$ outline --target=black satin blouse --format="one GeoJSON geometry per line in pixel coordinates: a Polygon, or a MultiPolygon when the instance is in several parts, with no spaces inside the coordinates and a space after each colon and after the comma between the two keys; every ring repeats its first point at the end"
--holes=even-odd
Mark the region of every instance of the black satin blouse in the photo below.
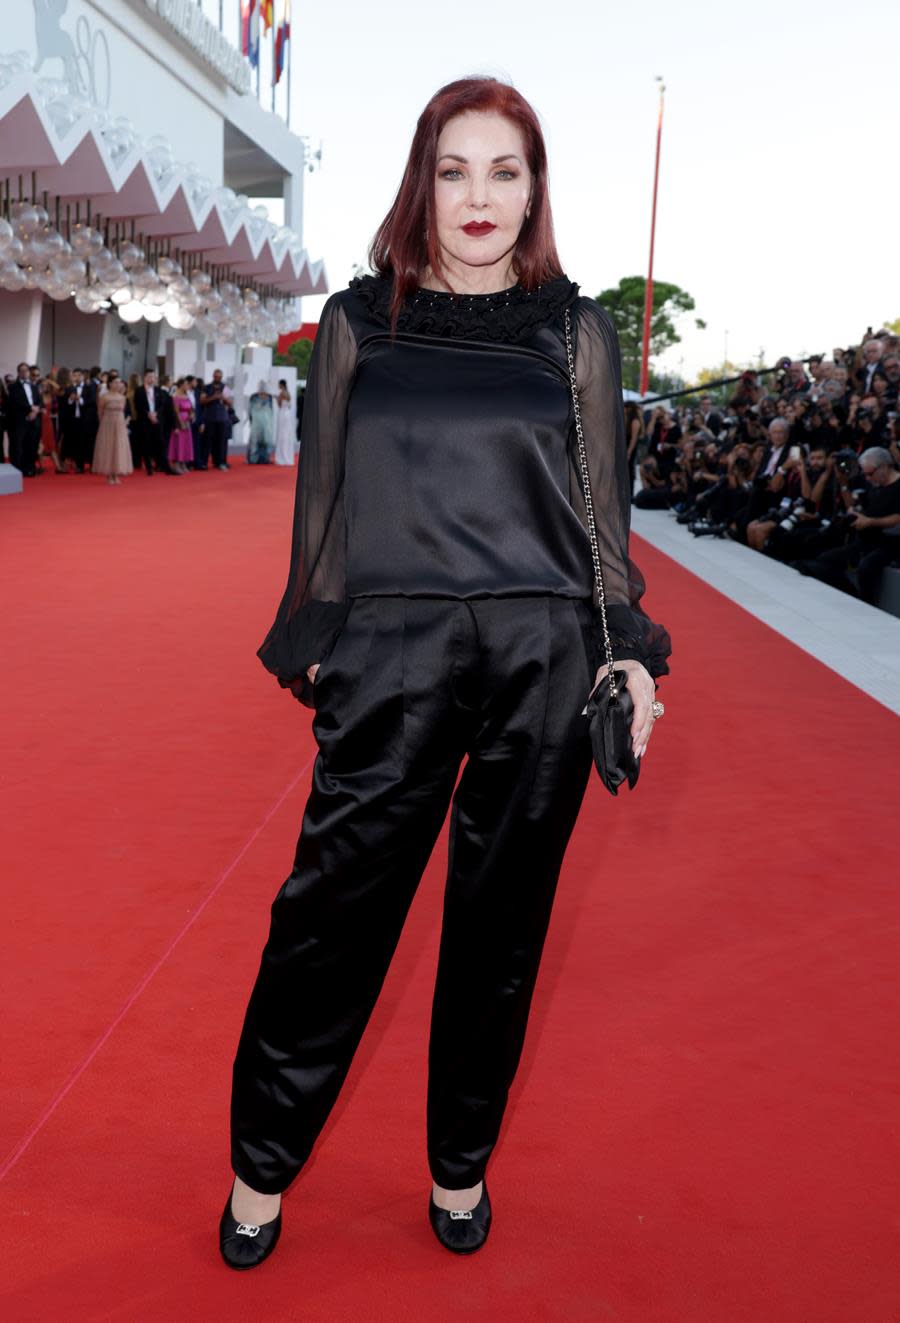
{"type": "MultiPolygon", "coordinates": [[[[323,310],[307,379],[289,580],[274,623],[258,653],[266,667],[306,705],[313,705],[306,667],[325,658],[342,626],[352,597],[372,595],[471,597],[545,593],[591,599],[593,572],[577,459],[563,320],[566,306],[572,310],[576,365],[614,657],[640,659],[655,677],[668,672],[669,638],[638,606],[645,582],[627,552],[630,506],[617,336],[609,315],[564,276],[526,292],[520,284],[496,294],[461,296],[421,289],[404,307],[394,339],[389,331],[390,279],[367,275],[331,297],[323,310]]],[[[598,663],[603,652],[598,618],[595,642],[598,663]]]]}

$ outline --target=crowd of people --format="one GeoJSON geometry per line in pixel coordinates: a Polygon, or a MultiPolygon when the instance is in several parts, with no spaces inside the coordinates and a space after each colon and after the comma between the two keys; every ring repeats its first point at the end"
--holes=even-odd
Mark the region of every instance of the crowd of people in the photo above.
{"type": "MultiPolygon", "coordinates": [[[[238,419],[232,391],[218,368],[207,383],[190,374],[174,380],[151,369],[123,380],[115,370],[54,367],[44,374],[39,366],[23,362],[0,382],[0,431],[4,457],[28,478],[44,473],[46,460],[56,474],[102,474],[112,486],[137,470],[176,476],[210,468],[227,472],[229,444],[238,419]]],[[[277,398],[272,396],[263,380],[249,399],[249,464],[294,464],[296,435],[293,402],[285,380],[280,380],[277,398]]]]}
{"type": "Polygon", "coordinates": [[[730,538],[875,605],[884,567],[900,563],[900,336],[885,330],[869,331],[857,349],[834,349],[831,358],[816,355],[804,361],[780,360],[773,375],[744,371],[725,404],[717,407],[710,394],[672,409],[660,404],[650,409],[631,401],[625,405],[629,460],[637,489],[633,499],[637,507],[670,509],[693,534],[730,538]]]}

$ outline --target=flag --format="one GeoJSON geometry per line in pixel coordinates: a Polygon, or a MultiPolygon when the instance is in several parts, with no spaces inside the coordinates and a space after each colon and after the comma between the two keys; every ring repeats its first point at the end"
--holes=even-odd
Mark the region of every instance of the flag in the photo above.
{"type": "Polygon", "coordinates": [[[241,0],[242,36],[242,53],[248,58],[250,63],[254,68],[258,67],[259,61],[260,27],[260,0],[241,0]]]}
{"type": "Polygon", "coordinates": [[[287,43],[290,39],[290,0],[284,0],[284,5],[281,22],[277,30],[275,44],[275,83],[279,83],[284,70],[287,43]]]}
{"type": "Polygon", "coordinates": [[[261,14],[264,26],[264,32],[268,33],[274,25],[274,0],[261,0],[261,14]]]}

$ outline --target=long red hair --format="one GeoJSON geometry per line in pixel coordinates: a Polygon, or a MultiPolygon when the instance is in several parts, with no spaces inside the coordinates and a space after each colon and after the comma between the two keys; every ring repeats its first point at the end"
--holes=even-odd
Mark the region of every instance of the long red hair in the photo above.
{"type": "Polygon", "coordinates": [[[526,290],[564,274],[556,247],[549,196],[547,157],[542,131],[534,109],[515,88],[492,77],[472,76],[449,83],[435,93],[419,117],[403,176],[396,198],[373,238],[368,255],[372,271],[395,278],[391,310],[391,331],[395,331],[398,315],[407,296],[418,288],[421,274],[426,264],[449,285],[441,258],[434,220],[434,193],[438,138],[448,121],[465,111],[494,112],[517,124],[524,139],[527,163],[532,179],[531,207],[517,239],[512,268],[526,290]]]}

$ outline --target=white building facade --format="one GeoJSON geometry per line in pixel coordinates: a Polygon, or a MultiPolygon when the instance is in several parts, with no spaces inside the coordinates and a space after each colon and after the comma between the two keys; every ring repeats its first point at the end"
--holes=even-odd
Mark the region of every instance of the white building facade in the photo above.
{"type": "Polygon", "coordinates": [[[240,51],[240,0],[23,0],[5,7],[0,49],[0,373],[14,372],[17,362],[113,367],[125,375],[162,361],[173,374],[194,371],[206,379],[217,365],[234,381],[237,399],[261,379],[293,375],[290,370],[271,370],[271,346],[278,334],[301,324],[300,297],[328,292],[324,264],[309,257],[303,245],[303,177],[310,160],[306,142],[287,127],[285,80],[261,79],[240,51]],[[283,199],[284,224],[273,222],[258,199],[283,199]]]}

